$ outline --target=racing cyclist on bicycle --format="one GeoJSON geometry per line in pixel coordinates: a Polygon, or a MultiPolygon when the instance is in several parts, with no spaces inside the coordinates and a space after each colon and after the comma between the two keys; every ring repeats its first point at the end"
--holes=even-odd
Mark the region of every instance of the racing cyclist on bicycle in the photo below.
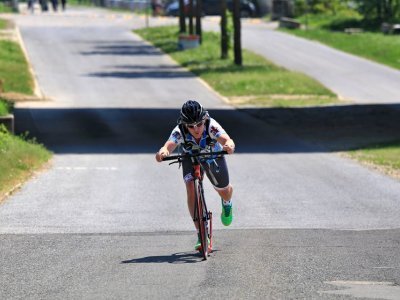
{"type": "MultiPolygon", "coordinates": [[[[183,152],[189,153],[194,152],[213,152],[225,150],[230,154],[234,153],[235,147],[234,142],[225,131],[218,122],[209,116],[208,111],[204,110],[201,104],[193,100],[189,100],[183,104],[178,121],[178,125],[173,129],[169,138],[156,154],[156,160],[160,162],[171,153],[175,150],[177,146],[181,146],[183,152]]],[[[202,167],[213,186],[220,196],[222,205],[221,221],[226,226],[230,225],[233,217],[232,210],[232,199],[233,188],[229,181],[229,175],[226,162],[224,157],[220,157],[202,162],[202,167]]],[[[183,178],[186,185],[188,206],[192,219],[194,210],[195,196],[191,161],[182,161],[183,178]]],[[[200,237],[194,248],[198,251],[201,246],[200,237]]],[[[199,230],[195,222],[197,231],[199,230]]]]}

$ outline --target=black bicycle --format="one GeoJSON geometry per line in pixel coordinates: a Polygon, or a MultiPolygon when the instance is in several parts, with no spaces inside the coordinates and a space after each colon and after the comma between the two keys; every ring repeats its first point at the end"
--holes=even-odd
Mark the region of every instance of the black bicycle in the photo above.
{"type": "Polygon", "coordinates": [[[195,195],[194,216],[193,221],[197,222],[200,235],[201,247],[199,250],[204,259],[206,260],[212,251],[212,212],[208,211],[205,199],[203,185],[203,178],[204,170],[202,173],[202,161],[221,157],[228,153],[225,151],[218,151],[220,152],[197,153],[191,154],[187,153],[179,155],[170,156],[163,159],[165,161],[176,160],[169,164],[180,163],[185,160],[190,160],[193,167],[194,185],[195,195]]]}

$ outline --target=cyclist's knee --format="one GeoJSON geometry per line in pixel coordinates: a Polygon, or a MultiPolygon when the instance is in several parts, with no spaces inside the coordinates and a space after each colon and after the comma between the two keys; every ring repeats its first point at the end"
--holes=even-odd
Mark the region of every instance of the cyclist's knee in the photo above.
{"type": "Polygon", "coordinates": [[[221,197],[225,198],[226,197],[231,197],[231,196],[233,192],[233,186],[230,184],[229,184],[226,186],[221,188],[217,187],[214,186],[214,189],[219,193],[221,197]]]}

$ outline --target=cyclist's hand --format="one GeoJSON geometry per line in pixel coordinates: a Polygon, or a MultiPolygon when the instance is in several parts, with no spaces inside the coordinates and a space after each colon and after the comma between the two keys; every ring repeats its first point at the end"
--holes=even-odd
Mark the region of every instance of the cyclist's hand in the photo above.
{"type": "Polygon", "coordinates": [[[225,145],[223,145],[223,150],[227,151],[229,153],[227,154],[232,154],[235,150],[235,145],[232,139],[230,139],[226,141],[225,145]]]}
{"type": "Polygon", "coordinates": [[[163,147],[159,150],[160,151],[156,153],[156,159],[159,163],[160,162],[166,157],[169,156],[170,153],[169,153],[168,149],[164,148],[166,147],[163,147]]]}

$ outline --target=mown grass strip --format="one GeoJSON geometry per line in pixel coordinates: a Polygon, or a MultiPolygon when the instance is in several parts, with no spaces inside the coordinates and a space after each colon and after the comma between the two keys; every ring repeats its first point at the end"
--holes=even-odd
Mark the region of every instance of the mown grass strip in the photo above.
{"type": "Polygon", "coordinates": [[[393,174],[400,178],[400,140],[391,142],[378,144],[374,144],[364,148],[360,149],[352,150],[348,152],[351,157],[363,162],[377,166],[381,166],[386,173],[393,174]]]}
{"type": "Polygon", "coordinates": [[[6,5],[4,1],[1,1],[0,4],[0,13],[7,13],[12,12],[12,10],[11,6],[7,5],[6,5]]]}
{"type": "Polygon", "coordinates": [[[400,70],[400,38],[395,35],[385,35],[378,33],[367,32],[354,34],[349,34],[342,32],[337,32],[320,29],[311,29],[309,30],[284,30],[284,31],[295,35],[304,38],[317,41],[343,51],[395,68],[400,70]]]}
{"type": "Polygon", "coordinates": [[[7,24],[8,24],[6,20],[2,19],[0,19],[0,30],[2,30],[7,28],[7,24]]]}
{"type": "Polygon", "coordinates": [[[29,71],[27,62],[23,53],[19,45],[12,41],[4,40],[0,40],[0,79],[2,82],[2,87],[4,92],[16,92],[26,94],[33,94],[33,81],[31,75],[29,71]]]}
{"type": "Polygon", "coordinates": [[[10,104],[7,102],[1,99],[0,100],[0,117],[3,116],[8,115],[10,112],[11,104],[10,104]]]}
{"type": "MultiPolygon", "coordinates": [[[[244,50],[244,66],[240,68],[232,64],[232,57],[226,60],[219,59],[219,36],[214,33],[205,33],[202,46],[195,49],[180,51],[177,48],[178,33],[176,27],[158,27],[134,31],[144,38],[173,57],[176,61],[207,81],[211,86],[223,95],[228,97],[233,104],[244,105],[248,104],[260,107],[266,106],[271,107],[319,106],[338,102],[332,93],[315,81],[300,74],[287,71],[274,65],[263,58],[244,50]]],[[[389,167],[399,172],[400,143],[376,144],[370,147],[363,146],[356,151],[348,152],[356,159],[368,161],[376,166],[389,167]]],[[[326,129],[328,131],[337,129],[333,123],[332,128],[323,127],[322,132],[326,129]]],[[[302,127],[300,122],[296,127],[302,127]]]]}
{"type": "MultiPolygon", "coordinates": [[[[28,140],[24,137],[17,137],[6,131],[5,126],[0,124],[0,202],[6,194],[16,186],[29,178],[35,170],[39,169],[46,162],[50,159],[51,153],[34,140],[28,140]]],[[[33,83],[26,59],[19,45],[12,41],[4,40],[0,40],[0,79],[2,92],[9,92],[33,95],[33,83]]],[[[6,115],[12,112],[12,106],[13,104],[0,99],[0,116],[6,115]]],[[[5,22],[3,27],[8,26],[5,22]]]]}
{"type": "Polygon", "coordinates": [[[5,130],[4,126],[0,125],[0,201],[11,189],[31,176],[33,172],[39,168],[50,159],[51,153],[34,140],[27,140],[24,138],[11,135],[5,130]]]}
{"type": "Polygon", "coordinates": [[[203,35],[203,42],[200,47],[183,51],[179,51],[177,46],[178,36],[177,26],[166,26],[162,27],[153,27],[134,31],[169,55],[179,63],[204,80],[215,90],[227,98],[242,97],[241,105],[250,104],[264,106],[276,105],[277,102],[272,100],[278,95],[292,95],[290,101],[281,101],[278,106],[314,105],[319,97],[323,98],[320,103],[329,104],[338,102],[337,97],[330,91],[318,82],[300,73],[292,72],[277,66],[262,57],[244,49],[243,54],[244,65],[240,68],[234,64],[232,56],[224,60],[220,60],[220,43],[219,34],[206,31],[203,35]],[[312,101],[308,102],[304,95],[309,96],[312,101]],[[246,102],[247,98],[252,100],[246,102]]]}

